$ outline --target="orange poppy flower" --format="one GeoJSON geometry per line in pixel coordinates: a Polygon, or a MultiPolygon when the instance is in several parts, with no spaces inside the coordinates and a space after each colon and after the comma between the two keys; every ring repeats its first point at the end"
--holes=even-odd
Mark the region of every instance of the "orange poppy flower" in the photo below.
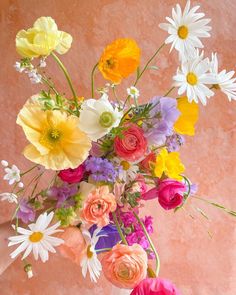
{"type": "Polygon", "coordinates": [[[140,49],[137,44],[134,40],[130,39],[122,38],[124,39],[118,39],[116,40],[106,47],[100,59],[98,67],[104,78],[110,80],[115,83],[119,83],[122,79],[126,77],[135,71],[139,65],[140,61],[140,49]]]}

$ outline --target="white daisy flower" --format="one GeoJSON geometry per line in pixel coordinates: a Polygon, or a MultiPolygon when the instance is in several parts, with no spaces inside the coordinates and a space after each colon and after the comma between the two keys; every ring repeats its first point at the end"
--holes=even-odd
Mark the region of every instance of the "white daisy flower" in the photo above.
{"type": "Polygon", "coordinates": [[[1,193],[0,196],[1,201],[8,201],[10,203],[18,203],[17,197],[18,196],[12,193],[7,193],[7,192],[5,193],[1,193]]]}
{"type": "Polygon", "coordinates": [[[98,278],[99,278],[101,270],[102,270],[102,266],[97,256],[96,252],[95,247],[100,237],[105,236],[107,235],[98,235],[101,230],[101,228],[99,227],[94,231],[92,237],[89,231],[84,229],[82,232],[86,242],[86,247],[87,247],[83,257],[80,264],[82,268],[82,274],[84,278],[86,277],[87,273],[88,272],[89,272],[91,281],[92,281],[96,283],[98,278]]]}
{"type": "Polygon", "coordinates": [[[137,164],[135,163],[131,163],[127,161],[125,161],[117,157],[114,157],[112,160],[115,164],[122,167],[119,172],[119,179],[125,182],[131,181],[134,180],[137,175],[139,168],[137,164]]]}
{"type": "Polygon", "coordinates": [[[201,59],[203,58],[195,58],[197,59],[190,60],[182,64],[181,69],[177,68],[177,74],[173,78],[175,87],[179,87],[178,94],[181,95],[186,92],[189,102],[195,101],[197,104],[200,99],[203,105],[206,105],[207,99],[208,98],[214,95],[214,92],[205,85],[211,84],[209,85],[215,84],[216,80],[215,76],[208,72],[210,68],[209,58],[201,59]]]}
{"type": "Polygon", "coordinates": [[[91,140],[95,141],[107,134],[114,127],[118,126],[123,115],[123,112],[118,111],[118,108],[113,108],[112,104],[109,102],[107,94],[103,94],[101,98],[97,100],[95,99],[90,99],[86,100],[82,103],[79,120],[79,128],[88,135],[91,140]]]}
{"type": "Polygon", "coordinates": [[[163,23],[158,26],[168,32],[169,36],[165,41],[166,44],[172,43],[170,51],[174,48],[179,52],[181,56],[189,54],[195,48],[203,48],[203,45],[199,38],[203,38],[210,37],[209,31],[211,30],[211,27],[206,25],[210,22],[210,19],[201,19],[206,15],[203,13],[196,13],[200,6],[195,6],[190,9],[190,1],[187,2],[183,13],[179,4],[177,4],[175,9],[172,9],[172,18],[166,16],[166,20],[170,23],[163,23]]]}
{"type": "Polygon", "coordinates": [[[213,85],[215,89],[219,89],[225,94],[226,94],[230,102],[233,98],[233,100],[236,100],[236,78],[233,78],[235,71],[231,71],[227,73],[226,70],[221,70],[223,71],[219,72],[218,64],[218,60],[216,52],[215,54],[212,53],[211,67],[210,70],[215,76],[217,81],[216,80],[216,84],[213,85]]]}
{"type": "Polygon", "coordinates": [[[56,253],[54,246],[58,246],[64,242],[62,239],[51,236],[55,233],[63,231],[64,230],[57,229],[60,225],[60,221],[49,227],[48,226],[53,219],[54,213],[52,212],[48,214],[45,212],[39,216],[36,222],[28,225],[29,229],[25,229],[21,227],[17,227],[17,231],[18,235],[9,237],[9,242],[8,246],[12,246],[14,245],[21,244],[17,249],[13,251],[10,255],[13,259],[23,252],[22,260],[26,258],[32,251],[34,256],[37,261],[39,256],[44,263],[49,259],[48,252],[56,253]]]}
{"type": "Polygon", "coordinates": [[[136,99],[140,96],[139,90],[135,87],[133,86],[129,87],[131,88],[127,88],[127,92],[130,97],[136,99]]]}
{"type": "Polygon", "coordinates": [[[9,167],[5,168],[5,173],[6,173],[3,178],[3,179],[8,181],[9,183],[9,185],[11,185],[20,181],[20,171],[16,165],[12,165],[12,166],[10,169],[9,167]]]}

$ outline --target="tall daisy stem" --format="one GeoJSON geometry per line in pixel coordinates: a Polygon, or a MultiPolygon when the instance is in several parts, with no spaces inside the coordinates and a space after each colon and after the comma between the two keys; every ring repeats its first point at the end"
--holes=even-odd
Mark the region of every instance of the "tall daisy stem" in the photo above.
{"type": "Polygon", "coordinates": [[[93,68],[91,74],[91,95],[93,99],[94,97],[94,75],[96,70],[98,66],[98,63],[96,63],[93,68]]]}
{"type": "Polygon", "coordinates": [[[62,70],[65,76],[70,88],[73,95],[74,101],[77,109],[78,109],[78,105],[77,96],[75,91],[70,77],[68,72],[66,68],[59,58],[56,54],[52,52],[51,54],[54,59],[62,70]]]}
{"type": "Polygon", "coordinates": [[[156,276],[158,276],[160,269],[160,259],[155,247],[147,231],[145,226],[137,214],[133,211],[133,213],[137,220],[141,226],[143,230],[143,231],[147,238],[151,248],[153,251],[155,256],[156,262],[156,272],[155,270],[156,276]]]}
{"type": "Polygon", "coordinates": [[[125,245],[129,245],[128,244],[123,233],[119,223],[115,212],[112,212],[112,215],[116,226],[119,233],[120,237],[122,241],[125,245]]]}

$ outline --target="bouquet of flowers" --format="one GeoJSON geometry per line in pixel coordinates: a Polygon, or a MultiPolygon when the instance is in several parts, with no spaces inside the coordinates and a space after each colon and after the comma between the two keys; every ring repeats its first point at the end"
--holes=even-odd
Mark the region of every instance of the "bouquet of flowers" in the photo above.
{"type": "Polygon", "coordinates": [[[24,156],[34,164],[29,170],[21,172],[16,165],[10,165],[5,159],[1,162],[5,170],[5,178],[13,187],[12,191],[0,194],[1,199],[17,204],[12,221],[16,235],[9,237],[9,246],[16,246],[11,255],[13,259],[20,254],[24,263],[24,268],[29,278],[33,275],[32,264],[28,260],[30,255],[45,262],[49,259],[49,252],[54,253],[57,246],[61,254],[81,266],[83,277],[89,276],[92,281],[96,283],[101,273],[116,287],[130,290],[131,294],[180,294],[173,284],[166,280],[159,278],[160,260],[151,238],[153,231],[153,216],[142,216],[142,210],[146,203],[152,200],[154,207],[159,205],[165,210],[181,211],[186,203],[196,199],[200,200],[236,216],[236,212],[228,209],[221,205],[202,198],[197,195],[197,188],[185,174],[185,168],[181,161],[178,150],[184,143],[184,136],[193,136],[198,118],[199,102],[205,105],[215,91],[222,91],[229,100],[236,100],[236,84],[233,71],[218,70],[217,54],[213,53],[211,58],[204,57],[202,39],[210,36],[210,19],[204,19],[204,13],[197,12],[200,6],[191,7],[188,0],[184,11],[178,4],[172,11],[172,17],[166,17],[168,23],[160,24],[160,28],[166,30],[169,36],[142,68],[140,64],[140,48],[133,39],[117,39],[106,47],[91,72],[91,98],[85,98],[78,95],[68,71],[59,57],[70,49],[72,42],[72,35],[58,29],[57,25],[51,17],[39,17],[31,28],[19,31],[16,36],[16,49],[22,58],[15,65],[16,70],[29,76],[31,82],[44,85],[43,90],[29,98],[18,114],[16,123],[21,126],[29,143],[23,151],[24,156]],[[137,87],[146,71],[158,69],[153,63],[159,52],[167,44],[171,44],[171,49],[178,50],[180,66],[173,78],[173,84],[167,92],[159,94],[146,103],[140,103],[140,93],[137,87]],[[53,59],[63,72],[73,97],[60,93],[46,70],[47,59],[53,59]],[[119,97],[117,90],[123,79],[134,73],[134,81],[128,89],[125,98],[119,97]],[[109,82],[100,87],[95,86],[95,74],[99,73],[109,82]],[[48,175],[49,181],[44,187],[40,188],[39,181],[44,174],[48,175]],[[175,88],[178,92],[178,97],[169,97],[175,88]],[[31,181],[26,184],[28,177],[31,181]]]}

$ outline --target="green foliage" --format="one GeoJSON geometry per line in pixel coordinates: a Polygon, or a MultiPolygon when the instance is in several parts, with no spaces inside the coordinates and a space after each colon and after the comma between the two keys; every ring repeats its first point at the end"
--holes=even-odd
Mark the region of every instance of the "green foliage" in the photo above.
{"type": "Polygon", "coordinates": [[[76,214],[73,207],[69,207],[67,208],[60,208],[56,209],[55,214],[55,215],[59,221],[60,221],[62,226],[69,226],[73,220],[76,216],[76,214]]]}

